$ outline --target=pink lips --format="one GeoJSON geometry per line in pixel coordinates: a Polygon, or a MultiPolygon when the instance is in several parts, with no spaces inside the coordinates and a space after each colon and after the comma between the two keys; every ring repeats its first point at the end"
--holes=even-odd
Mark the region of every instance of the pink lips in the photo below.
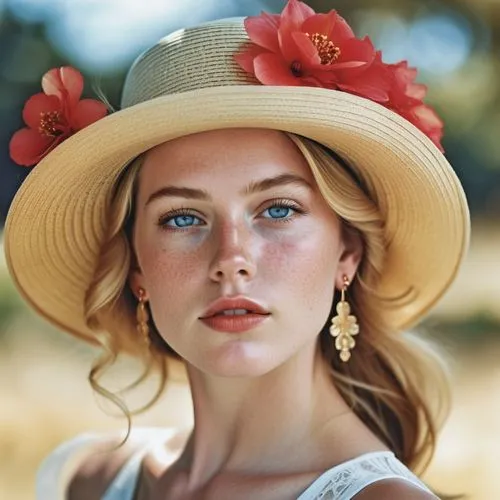
{"type": "Polygon", "coordinates": [[[238,297],[232,298],[222,297],[213,302],[210,306],[199,319],[205,324],[211,328],[219,331],[237,333],[246,331],[256,326],[264,321],[270,316],[270,312],[266,308],[255,302],[244,297],[238,297]],[[241,315],[225,315],[221,313],[225,310],[230,310],[232,309],[247,309],[249,313],[241,315]]]}

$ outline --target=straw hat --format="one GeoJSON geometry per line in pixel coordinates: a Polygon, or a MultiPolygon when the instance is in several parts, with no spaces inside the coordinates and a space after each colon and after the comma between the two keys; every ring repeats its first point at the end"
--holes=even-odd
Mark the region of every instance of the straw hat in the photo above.
{"type": "Polygon", "coordinates": [[[306,136],[332,149],[348,162],[366,185],[385,218],[388,253],[383,275],[377,291],[383,296],[394,297],[410,289],[413,293],[411,301],[387,311],[393,324],[402,329],[413,325],[435,304],[453,281],[468,245],[469,219],[467,203],[460,183],[448,162],[432,141],[411,123],[382,105],[346,92],[315,87],[262,85],[235,62],[234,55],[250,42],[241,18],[213,22],[176,32],[163,39],[137,59],[128,74],[123,93],[121,109],[83,129],[55,148],[34,168],[17,193],[8,214],[5,232],[5,249],[9,270],[21,294],[40,314],[62,329],[90,341],[95,336],[84,322],[84,297],[93,275],[106,229],[106,210],[116,181],[125,165],[139,154],[165,141],[189,134],[215,129],[254,127],[277,129],[306,136]]]}

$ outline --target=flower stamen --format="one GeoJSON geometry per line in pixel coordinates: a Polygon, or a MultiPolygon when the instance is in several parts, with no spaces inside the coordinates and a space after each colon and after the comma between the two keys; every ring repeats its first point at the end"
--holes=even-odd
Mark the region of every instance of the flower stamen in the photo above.
{"type": "Polygon", "coordinates": [[[61,113],[58,111],[50,111],[48,112],[40,112],[40,118],[39,133],[46,136],[51,137],[55,137],[59,136],[64,133],[61,129],[62,121],[61,113]]]}
{"type": "Polygon", "coordinates": [[[328,65],[333,63],[341,56],[341,51],[339,47],[335,46],[333,42],[325,35],[317,33],[310,34],[306,32],[306,34],[316,48],[322,65],[328,65]]]}

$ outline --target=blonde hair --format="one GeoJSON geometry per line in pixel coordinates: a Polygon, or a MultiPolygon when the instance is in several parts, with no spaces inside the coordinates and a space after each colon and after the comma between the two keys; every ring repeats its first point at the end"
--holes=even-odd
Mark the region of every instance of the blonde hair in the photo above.
{"type": "MultiPolygon", "coordinates": [[[[332,379],[339,392],[357,415],[376,435],[392,449],[400,460],[415,471],[422,472],[428,464],[435,450],[437,432],[448,411],[449,393],[446,373],[434,349],[412,335],[396,332],[387,323],[385,314],[391,303],[373,292],[383,270],[386,248],[382,215],[361,181],[337,155],[314,141],[292,134],[287,134],[303,154],[309,165],[324,199],[342,220],[344,231],[355,231],[363,239],[364,253],[356,277],[348,291],[348,299],[360,325],[360,332],[354,352],[348,363],[340,362],[326,324],[319,336],[321,352],[331,367],[332,379]]],[[[86,296],[85,310],[88,325],[100,333],[99,338],[104,354],[96,360],[89,374],[91,386],[100,394],[116,403],[126,415],[130,432],[131,415],[123,401],[100,385],[99,379],[105,370],[114,363],[120,353],[125,352],[141,358],[146,366],[144,374],[133,386],[143,381],[155,367],[160,371],[160,382],[158,390],[150,402],[136,413],[150,407],[159,399],[167,382],[167,355],[178,358],[151,324],[152,349],[145,349],[135,329],[135,309],[137,302],[127,283],[130,266],[134,264],[131,243],[134,203],[138,174],[142,161],[142,155],[124,169],[109,205],[108,239],[104,242],[94,278],[86,296]]],[[[333,301],[331,315],[338,298],[337,294],[333,301]]]]}

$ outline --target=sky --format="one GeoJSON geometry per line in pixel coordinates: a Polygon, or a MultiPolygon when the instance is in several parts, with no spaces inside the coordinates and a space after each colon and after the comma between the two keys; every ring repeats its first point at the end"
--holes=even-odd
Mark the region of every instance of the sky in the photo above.
{"type": "MultiPolygon", "coordinates": [[[[48,37],[69,62],[81,68],[101,72],[113,72],[126,66],[143,50],[171,31],[217,18],[252,15],[258,15],[262,9],[269,10],[269,6],[276,12],[280,11],[285,2],[278,0],[265,1],[260,0],[36,0],[0,0],[0,9],[9,9],[14,16],[26,23],[41,22],[46,25],[48,37]]],[[[436,3],[431,14],[424,15],[410,22],[399,17],[394,12],[382,11],[378,8],[361,10],[356,17],[358,36],[371,35],[378,49],[382,50],[385,62],[395,62],[404,59],[424,71],[441,75],[459,69],[466,61],[472,49],[472,30],[466,19],[436,3]]]]}
{"type": "Polygon", "coordinates": [[[249,15],[257,15],[263,8],[263,4],[258,0],[123,0],[1,0],[14,16],[26,23],[42,22],[46,25],[48,37],[68,59],[72,63],[82,68],[111,72],[128,64],[139,51],[151,45],[171,31],[220,17],[229,17],[249,15]]]}

